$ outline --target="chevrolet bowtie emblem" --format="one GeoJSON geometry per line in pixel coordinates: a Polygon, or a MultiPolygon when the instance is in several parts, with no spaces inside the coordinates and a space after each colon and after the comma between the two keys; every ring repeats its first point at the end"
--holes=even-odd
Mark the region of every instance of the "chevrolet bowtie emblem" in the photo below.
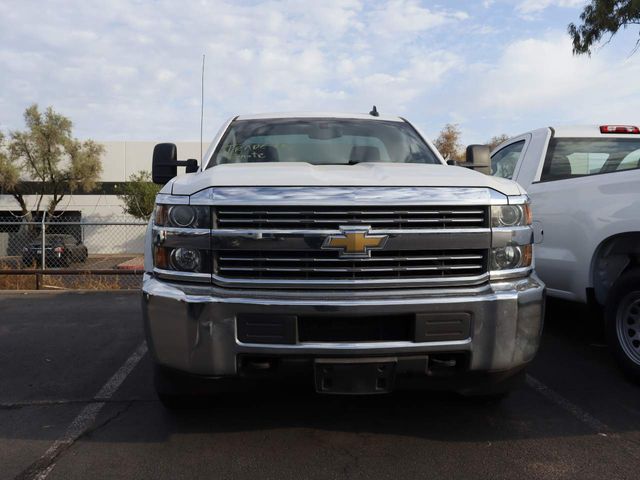
{"type": "Polygon", "coordinates": [[[338,235],[332,235],[326,238],[322,246],[323,249],[339,249],[341,257],[370,257],[370,250],[383,248],[388,238],[388,235],[368,235],[369,227],[347,227],[341,227],[342,234],[338,235]]]}

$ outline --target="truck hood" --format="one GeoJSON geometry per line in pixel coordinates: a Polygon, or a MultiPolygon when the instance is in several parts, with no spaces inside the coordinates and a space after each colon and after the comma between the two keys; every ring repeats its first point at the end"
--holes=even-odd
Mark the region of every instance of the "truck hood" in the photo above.
{"type": "Polygon", "coordinates": [[[467,187],[490,188],[507,195],[520,195],[525,192],[513,181],[482,174],[466,168],[444,165],[393,163],[364,163],[353,165],[315,165],[299,162],[277,162],[272,163],[243,163],[219,165],[201,172],[182,175],[174,179],[171,185],[171,192],[175,195],[190,195],[210,187],[277,186],[309,186],[320,187],[324,186],[411,187],[467,187]]]}

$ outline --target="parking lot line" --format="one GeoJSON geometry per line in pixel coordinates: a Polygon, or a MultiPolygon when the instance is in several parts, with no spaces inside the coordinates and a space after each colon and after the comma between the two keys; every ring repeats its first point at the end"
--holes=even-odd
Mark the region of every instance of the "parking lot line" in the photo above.
{"type": "Polygon", "coordinates": [[[569,413],[600,435],[608,435],[613,431],[610,427],[594,417],[580,407],[576,405],[546,385],[529,374],[526,374],[526,384],[531,388],[569,413]]]}
{"type": "Polygon", "coordinates": [[[147,344],[143,341],[122,365],[100,389],[89,404],[84,407],[67,428],[63,436],[56,440],[41,457],[16,478],[23,480],[44,480],[55,466],[55,460],[62,452],[68,448],[85,432],[92,426],[101,410],[147,352],[147,344]]]}
{"type": "Polygon", "coordinates": [[[629,455],[636,459],[640,460],[640,451],[637,444],[624,438],[619,435],[610,427],[590,414],[580,407],[572,402],[531,375],[527,373],[526,378],[526,384],[547,399],[569,413],[596,433],[601,436],[609,438],[617,441],[619,446],[625,450],[629,455]]]}

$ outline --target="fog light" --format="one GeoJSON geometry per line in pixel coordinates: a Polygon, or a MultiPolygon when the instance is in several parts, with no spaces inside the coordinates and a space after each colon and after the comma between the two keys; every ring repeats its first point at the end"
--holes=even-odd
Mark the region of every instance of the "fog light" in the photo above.
{"type": "Polygon", "coordinates": [[[508,246],[503,248],[499,248],[494,250],[493,261],[495,269],[499,270],[516,268],[520,260],[520,253],[516,247],[512,246],[508,246]]]}
{"type": "Polygon", "coordinates": [[[171,252],[171,261],[172,267],[176,270],[187,271],[192,272],[200,270],[201,260],[201,255],[197,250],[186,248],[177,248],[171,252]]]}
{"type": "Polygon", "coordinates": [[[532,245],[525,245],[523,246],[508,246],[500,248],[496,248],[492,250],[491,261],[491,270],[505,270],[529,267],[532,261],[532,245]]]}

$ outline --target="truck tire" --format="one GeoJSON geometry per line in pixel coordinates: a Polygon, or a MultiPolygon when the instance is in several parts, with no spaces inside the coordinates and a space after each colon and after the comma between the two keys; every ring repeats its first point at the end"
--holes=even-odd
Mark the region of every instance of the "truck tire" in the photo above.
{"type": "Polygon", "coordinates": [[[620,365],[627,375],[636,382],[640,382],[640,268],[635,268],[620,276],[610,289],[605,306],[605,325],[608,343],[620,365]]]}

